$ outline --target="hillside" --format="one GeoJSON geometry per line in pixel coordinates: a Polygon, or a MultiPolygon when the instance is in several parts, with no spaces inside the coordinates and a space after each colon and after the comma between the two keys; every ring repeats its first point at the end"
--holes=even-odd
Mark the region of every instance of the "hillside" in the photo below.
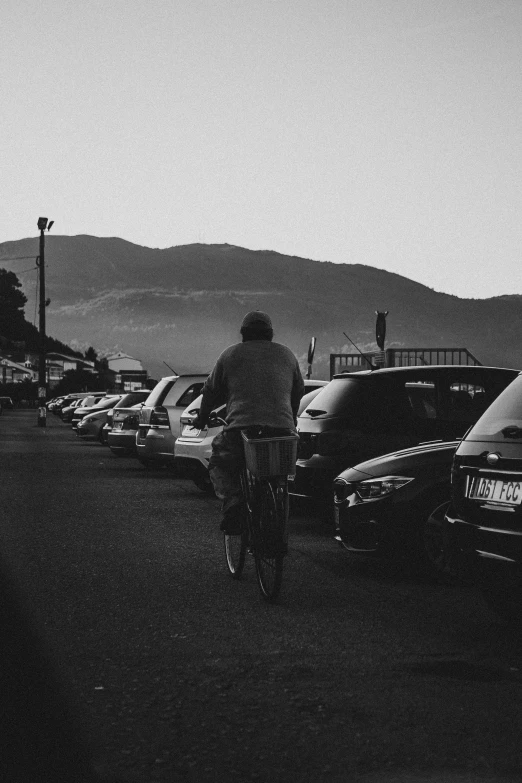
{"type": "MultiPolygon", "coordinates": [[[[154,376],[167,372],[164,361],[179,371],[208,370],[221,350],[238,339],[238,328],[244,312],[256,308],[267,310],[273,319],[277,339],[289,345],[304,362],[310,336],[318,337],[314,375],[328,377],[328,353],[352,349],[343,334],[344,330],[364,350],[375,349],[375,310],[388,310],[386,347],[452,346],[467,347],[485,363],[522,367],[522,350],[519,339],[522,323],[522,296],[506,296],[483,300],[464,299],[440,293],[401,276],[357,263],[342,265],[287,256],[271,251],[253,251],[231,245],[188,245],[160,250],[138,246],[120,239],[85,236],[67,237],[46,235],[46,270],[47,292],[52,301],[47,311],[48,331],[61,340],[83,349],[91,345],[104,352],[118,348],[138,357],[154,376]]],[[[0,266],[17,271],[21,264],[1,260],[8,257],[38,254],[38,238],[0,244],[0,266]]],[[[34,307],[34,285],[25,285],[29,313],[34,307]]]]}

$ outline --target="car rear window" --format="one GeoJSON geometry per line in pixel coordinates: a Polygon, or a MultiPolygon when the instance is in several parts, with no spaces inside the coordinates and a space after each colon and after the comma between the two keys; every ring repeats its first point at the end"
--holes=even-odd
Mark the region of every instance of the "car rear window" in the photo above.
{"type": "Polygon", "coordinates": [[[471,430],[465,440],[477,441],[508,442],[514,440],[522,441],[522,375],[516,378],[493,402],[471,430]]]}
{"type": "Polygon", "coordinates": [[[190,386],[175,403],[176,406],[186,407],[192,403],[196,398],[200,396],[204,383],[202,380],[201,382],[195,383],[190,386]]]}
{"type": "Polygon", "coordinates": [[[162,404],[166,396],[176,382],[177,378],[165,378],[158,382],[158,383],[152,391],[146,401],[147,406],[155,407],[162,404]]]}

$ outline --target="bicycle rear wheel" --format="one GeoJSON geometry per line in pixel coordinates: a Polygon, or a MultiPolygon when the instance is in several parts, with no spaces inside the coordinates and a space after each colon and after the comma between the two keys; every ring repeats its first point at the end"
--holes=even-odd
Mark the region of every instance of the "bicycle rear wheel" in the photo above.
{"type": "Polygon", "coordinates": [[[288,492],[286,482],[282,483],[278,480],[266,480],[258,483],[257,494],[256,512],[252,518],[254,538],[254,555],[257,578],[263,598],[268,601],[273,601],[278,597],[281,588],[284,556],[286,552],[286,525],[288,517],[288,492]]]}
{"type": "Polygon", "coordinates": [[[241,525],[241,535],[230,535],[224,534],[224,545],[227,564],[228,569],[231,575],[235,579],[240,579],[243,571],[246,555],[248,543],[248,529],[246,519],[243,517],[241,525]]]}

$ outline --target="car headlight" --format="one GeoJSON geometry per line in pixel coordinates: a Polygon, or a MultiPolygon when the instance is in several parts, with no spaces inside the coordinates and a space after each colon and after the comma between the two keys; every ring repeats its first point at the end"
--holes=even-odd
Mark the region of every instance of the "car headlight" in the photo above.
{"type": "Polygon", "coordinates": [[[372,500],[384,497],[391,494],[404,486],[414,479],[410,477],[398,476],[386,476],[362,481],[355,484],[355,490],[360,499],[364,501],[368,500],[372,500]]]}

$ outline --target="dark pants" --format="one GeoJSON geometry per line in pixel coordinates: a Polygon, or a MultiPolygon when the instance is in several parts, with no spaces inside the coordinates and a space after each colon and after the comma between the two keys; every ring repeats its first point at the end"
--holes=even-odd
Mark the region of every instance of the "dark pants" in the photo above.
{"type": "Polygon", "coordinates": [[[212,453],[209,464],[210,477],[217,497],[222,500],[222,511],[225,516],[233,507],[242,504],[242,493],[240,477],[241,469],[244,463],[244,452],[241,432],[238,428],[220,432],[212,441],[212,453]]]}

